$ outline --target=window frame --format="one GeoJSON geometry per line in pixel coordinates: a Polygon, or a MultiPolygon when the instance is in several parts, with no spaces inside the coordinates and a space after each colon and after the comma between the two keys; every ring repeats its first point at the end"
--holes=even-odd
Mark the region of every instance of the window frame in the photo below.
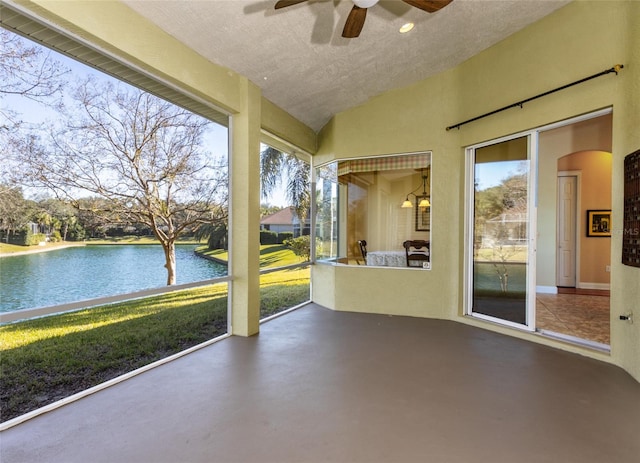
{"type": "MultiPolygon", "coordinates": [[[[430,199],[433,197],[433,150],[423,150],[410,152],[339,158],[332,159],[313,166],[312,173],[312,235],[315,237],[317,230],[316,221],[318,213],[318,203],[316,198],[317,192],[317,185],[318,169],[325,168],[333,164],[335,165],[336,173],[337,196],[338,209],[335,215],[335,219],[337,223],[337,248],[340,249],[341,245],[341,237],[346,229],[346,220],[340,206],[341,202],[339,198],[341,189],[338,180],[338,163],[345,161],[384,158],[393,158],[405,156],[425,155],[429,155],[429,164],[427,167],[430,169],[427,194],[430,199]]],[[[350,267],[353,268],[372,268],[392,270],[431,270],[433,266],[432,263],[432,252],[430,248],[429,256],[430,260],[429,268],[365,265],[360,265],[342,262],[348,256],[341,256],[339,251],[335,256],[318,259],[316,256],[313,260],[314,264],[350,267]]],[[[429,207],[430,220],[429,241],[431,244],[433,233],[433,203],[429,207]]],[[[411,211],[412,221],[412,229],[416,228],[415,215],[417,200],[411,211]]],[[[341,246],[348,246],[344,242],[341,246]]],[[[418,193],[417,197],[422,196],[418,193]]],[[[348,254],[346,250],[344,254],[348,254]]]]}

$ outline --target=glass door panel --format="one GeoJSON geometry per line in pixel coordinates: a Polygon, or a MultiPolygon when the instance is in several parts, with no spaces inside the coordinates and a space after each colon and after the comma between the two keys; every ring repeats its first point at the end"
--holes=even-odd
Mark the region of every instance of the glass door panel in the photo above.
{"type": "Polygon", "coordinates": [[[525,136],[472,150],[474,176],[472,230],[473,244],[471,314],[517,325],[528,325],[528,285],[530,233],[530,183],[531,167],[529,137],[525,136]]]}

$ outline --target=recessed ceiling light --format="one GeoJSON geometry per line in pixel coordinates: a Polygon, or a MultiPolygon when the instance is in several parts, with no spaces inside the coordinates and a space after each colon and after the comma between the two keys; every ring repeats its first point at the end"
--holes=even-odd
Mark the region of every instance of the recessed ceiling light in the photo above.
{"type": "Polygon", "coordinates": [[[399,30],[400,33],[406,33],[410,31],[414,28],[415,24],[411,22],[404,24],[399,30]]]}

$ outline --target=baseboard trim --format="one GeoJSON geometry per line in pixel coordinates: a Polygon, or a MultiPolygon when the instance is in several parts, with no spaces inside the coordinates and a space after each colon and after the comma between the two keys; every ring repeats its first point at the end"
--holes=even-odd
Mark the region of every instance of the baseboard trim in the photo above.
{"type": "Polygon", "coordinates": [[[566,342],[610,354],[610,345],[597,342],[580,338],[570,335],[555,332],[541,329],[537,331],[541,334],[541,335],[558,340],[566,342]]]}
{"type": "Polygon", "coordinates": [[[610,289],[610,284],[598,283],[583,282],[579,282],[576,288],[583,289],[604,290],[609,291],[610,289]]]}
{"type": "Polygon", "coordinates": [[[550,294],[558,294],[558,290],[556,286],[536,286],[536,291],[537,293],[550,294]]]}

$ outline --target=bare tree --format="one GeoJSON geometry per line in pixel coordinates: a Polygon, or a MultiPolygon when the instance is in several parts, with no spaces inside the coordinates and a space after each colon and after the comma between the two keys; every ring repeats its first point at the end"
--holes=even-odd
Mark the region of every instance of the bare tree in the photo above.
{"type": "MultiPolygon", "coordinates": [[[[66,83],[65,76],[70,70],[53,58],[44,48],[31,43],[12,32],[0,28],[0,95],[15,95],[35,101],[42,104],[53,105],[60,103],[59,98],[66,83]]],[[[19,115],[4,107],[0,107],[0,113],[3,117],[1,128],[7,130],[19,123],[19,115]]]]}
{"type": "Polygon", "coordinates": [[[119,222],[144,224],[151,228],[164,250],[168,286],[176,283],[175,245],[178,238],[201,223],[225,219],[227,199],[227,163],[215,158],[203,146],[203,137],[210,122],[190,112],[142,91],[121,85],[99,83],[90,78],[78,85],[73,95],[75,106],[71,105],[60,119],[65,127],[51,130],[48,143],[33,137],[23,143],[23,163],[28,167],[27,178],[54,191],[58,198],[70,202],[79,209],[91,203],[80,200],[80,195],[90,194],[106,200],[92,203],[99,205],[93,212],[119,222]]]}
{"type": "Polygon", "coordinates": [[[0,165],[0,196],[4,194],[10,194],[9,189],[13,187],[13,171],[17,165],[14,159],[12,150],[16,145],[16,140],[21,136],[19,130],[24,124],[21,113],[15,109],[17,105],[11,105],[10,100],[12,96],[30,100],[49,107],[58,107],[61,103],[62,91],[66,83],[65,76],[70,70],[53,57],[44,47],[38,46],[8,30],[0,28],[0,151],[2,158],[0,165]]]}

